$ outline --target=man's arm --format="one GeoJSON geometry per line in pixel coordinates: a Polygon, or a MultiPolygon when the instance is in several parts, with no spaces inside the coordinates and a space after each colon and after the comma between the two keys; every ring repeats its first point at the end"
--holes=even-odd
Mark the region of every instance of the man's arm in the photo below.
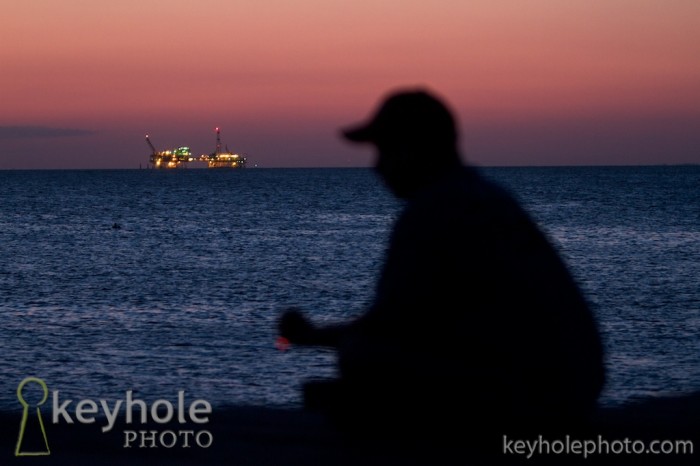
{"type": "Polygon", "coordinates": [[[354,322],[317,327],[306,318],[298,309],[292,308],[283,313],[278,323],[278,328],[279,334],[293,344],[306,345],[337,347],[339,343],[348,333],[355,326],[354,322]]]}

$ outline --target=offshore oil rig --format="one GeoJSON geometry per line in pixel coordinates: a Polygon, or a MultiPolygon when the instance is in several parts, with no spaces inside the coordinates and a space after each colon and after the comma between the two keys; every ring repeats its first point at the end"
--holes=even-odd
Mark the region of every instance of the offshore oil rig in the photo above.
{"type": "Polygon", "coordinates": [[[149,160],[149,167],[160,169],[186,168],[188,163],[193,162],[204,162],[208,168],[217,168],[236,169],[245,168],[247,161],[246,157],[240,154],[231,152],[226,145],[223,151],[220,134],[220,128],[216,127],[216,144],[215,151],[209,154],[203,154],[198,157],[194,157],[189,147],[185,146],[161,151],[157,150],[150,140],[149,135],[146,135],[146,141],[152,151],[149,160]]]}

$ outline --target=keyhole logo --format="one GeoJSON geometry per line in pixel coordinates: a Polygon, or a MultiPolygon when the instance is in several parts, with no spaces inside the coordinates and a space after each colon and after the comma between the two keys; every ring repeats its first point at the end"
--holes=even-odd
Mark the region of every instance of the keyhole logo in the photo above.
{"type": "Polygon", "coordinates": [[[23,413],[15,452],[15,456],[39,456],[50,455],[50,451],[42,418],[40,407],[47,401],[49,392],[46,384],[43,380],[36,377],[27,377],[20,382],[17,389],[17,396],[20,403],[23,407],[23,413]],[[32,404],[31,408],[35,408],[35,412],[30,413],[30,404],[26,401],[22,392],[26,385],[31,383],[37,384],[42,388],[43,395],[40,401],[32,404]]]}

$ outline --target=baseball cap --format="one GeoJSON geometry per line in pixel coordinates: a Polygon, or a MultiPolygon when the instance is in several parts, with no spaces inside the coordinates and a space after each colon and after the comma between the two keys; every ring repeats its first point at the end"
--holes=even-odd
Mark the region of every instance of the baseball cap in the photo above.
{"type": "Polygon", "coordinates": [[[457,136],[455,122],[451,112],[440,99],[424,89],[407,89],[393,92],[386,97],[371,118],[366,122],[342,130],[343,137],[353,142],[367,142],[374,143],[399,138],[417,141],[455,142],[457,136]]]}

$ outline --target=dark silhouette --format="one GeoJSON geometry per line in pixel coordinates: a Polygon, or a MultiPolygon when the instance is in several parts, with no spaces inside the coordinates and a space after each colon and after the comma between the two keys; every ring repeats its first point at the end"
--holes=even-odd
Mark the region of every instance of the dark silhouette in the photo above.
{"type": "MultiPolygon", "coordinates": [[[[325,345],[337,348],[340,377],[335,381],[305,385],[306,405],[325,410],[338,425],[361,433],[373,428],[381,432],[439,432],[449,418],[497,433],[568,428],[583,424],[595,407],[604,382],[603,353],[596,323],[582,294],[558,254],[525,211],[508,192],[482,177],[476,169],[462,163],[458,148],[458,135],[452,114],[441,101],[422,89],[390,94],[368,123],[343,133],[349,141],[373,143],[377,150],[376,171],[393,193],[408,202],[395,225],[373,302],[364,315],[346,324],[318,327],[308,321],[298,309],[287,310],[279,321],[280,334],[293,343],[304,345],[325,345]]],[[[460,430],[461,441],[468,441],[460,430]]]]}

